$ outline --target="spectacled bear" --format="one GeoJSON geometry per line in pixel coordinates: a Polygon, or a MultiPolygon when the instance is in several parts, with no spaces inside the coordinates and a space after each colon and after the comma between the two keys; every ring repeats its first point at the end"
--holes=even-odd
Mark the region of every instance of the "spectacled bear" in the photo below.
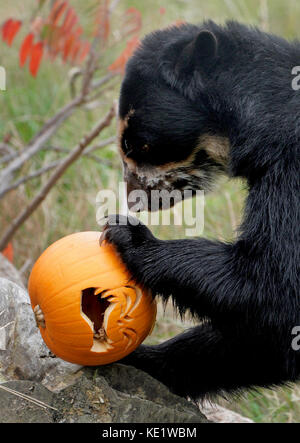
{"type": "Polygon", "coordinates": [[[197,399],[214,394],[234,393],[252,387],[271,387],[297,381],[300,373],[300,350],[292,345],[294,328],[300,325],[300,256],[299,252],[300,236],[299,174],[300,168],[300,92],[292,88],[292,69],[300,64],[300,45],[232,21],[221,27],[210,20],[199,26],[188,24],[157,31],[147,36],[129,62],[121,90],[119,109],[120,124],[119,143],[128,189],[142,189],[150,195],[152,190],[209,190],[219,174],[226,174],[231,178],[242,177],[249,187],[243,220],[236,240],[230,243],[209,240],[205,238],[165,241],[155,238],[147,227],[119,217],[117,226],[108,221],[101,238],[113,244],[135,280],[167,301],[171,296],[181,315],[188,311],[200,321],[198,326],[157,346],[141,346],[123,361],[149,373],[179,395],[197,399]]]}

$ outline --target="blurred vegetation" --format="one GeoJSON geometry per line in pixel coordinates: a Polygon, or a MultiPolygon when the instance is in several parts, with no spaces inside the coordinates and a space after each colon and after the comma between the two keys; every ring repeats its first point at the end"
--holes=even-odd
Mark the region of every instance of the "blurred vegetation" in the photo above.
{"type": "MultiPolygon", "coordinates": [[[[104,188],[116,189],[121,178],[120,164],[116,146],[112,145],[102,150],[103,166],[84,157],[70,168],[40,208],[14,237],[15,265],[20,268],[29,258],[33,262],[50,243],[65,235],[76,231],[97,230],[95,203],[97,192],[104,188]],[[110,168],[105,160],[113,163],[110,168]]],[[[11,49],[0,42],[0,64],[7,70],[7,92],[0,92],[0,142],[8,133],[12,134],[14,145],[21,149],[36,133],[45,121],[70,99],[69,85],[67,80],[70,67],[59,61],[52,63],[48,60],[43,63],[37,79],[32,78],[27,71],[19,68],[18,59],[18,49],[23,35],[19,34],[11,49]]],[[[179,20],[184,20],[195,23],[208,19],[221,23],[232,19],[259,26],[263,29],[290,38],[299,38],[300,4],[299,0],[213,0],[209,2],[204,0],[121,0],[114,20],[118,23],[118,19],[128,7],[134,6],[142,12],[144,22],[143,33],[148,32],[179,20]]],[[[217,188],[216,193],[206,196],[204,236],[229,240],[234,237],[236,228],[240,222],[246,194],[245,185],[239,181],[227,182],[217,188]]],[[[282,389],[273,391],[259,390],[255,393],[247,394],[241,400],[225,402],[225,405],[258,422],[300,422],[299,387],[291,389],[282,389]]],[[[71,149],[99,117],[99,109],[87,111],[82,111],[64,125],[52,140],[51,144],[71,149]]],[[[45,176],[13,192],[1,202],[0,225],[2,231],[16,214],[45,182],[45,176]]],[[[183,323],[177,319],[169,306],[164,316],[161,308],[155,332],[148,341],[159,343],[190,326],[190,322],[183,323]]],[[[0,2],[0,13],[3,20],[11,16],[22,19],[29,17],[36,0],[0,2]]],[[[75,7],[88,33],[94,10],[95,0],[71,0],[71,4],[75,7]]],[[[180,237],[184,232],[177,228],[155,228],[155,234],[163,238],[180,237]]],[[[120,81],[103,98],[103,107],[109,104],[112,98],[118,96],[120,81]]],[[[51,153],[41,153],[32,166],[42,166],[45,161],[51,161],[51,153]]],[[[103,132],[103,139],[115,134],[115,126],[103,132]]],[[[112,62],[116,56],[113,49],[111,55],[112,62]]]]}

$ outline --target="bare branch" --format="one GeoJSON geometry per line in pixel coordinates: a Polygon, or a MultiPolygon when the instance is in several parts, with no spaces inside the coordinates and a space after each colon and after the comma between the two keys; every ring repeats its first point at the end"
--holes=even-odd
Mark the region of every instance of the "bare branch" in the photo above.
{"type": "Polygon", "coordinates": [[[86,97],[89,93],[91,84],[93,77],[94,74],[97,69],[97,63],[98,59],[100,56],[99,51],[96,49],[98,48],[101,41],[101,34],[99,31],[98,34],[95,36],[93,41],[91,47],[86,65],[86,68],[84,74],[83,72],[83,77],[81,95],[82,99],[85,99],[86,97]]]}
{"type": "Polygon", "coordinates": [[[113,78],[117,76],[117,74],[112,72],[105,76],[91,83],[91,89],[93,90],[97,89],[101,87],[105,84],[109,82],[112,78],[113,78]]]}
{"type": "Polygon", "coordinates": [[[0,143],[0,156],[2,156],[0,159],[0,165],[6,163],[8,163],[18,156],[20,153],[20,151],[15,149],[11,146],[5,143],[0,143]]]}
{"type": "Polygon", "coordinates": [[[0,155],[4,155],[11,154],[15,153],[14,149],[9,145],[6,143],[0,143],[0,155]]]}
{"type": "Polygon", "coordinates": [[[77,67],[73,67],[69,72],[69,77],[70,89],[71,97],[73,98],[77,95],[76,92],[76,83],[79,77],[80,78],[83,74],[83,73],[81,69],[77,67]]]}
{"type": "Polygon", "coordinates": [[[27,259],[20,269],[19,268],[19,272],[21,275],[22,276],[31,268],[33,263],[31,259],[27,259]]]}
{"type": "MultiPolygon", "coordinates": [[[[92,88],[90,91],[90,95],[87,97],[86,102],[87,103],[86,106],[87,108],[90,104],[90,102],[95,102],[97,101],[99,97],[103,96],[104,92],[107,92],[114,89],[117,83],[118,82],[112,82],[112,81],[104,88],[97,88],[99,89],[94,91],[94,95],[91,94],[92,88]]],[[[100,104],[102,103],[98,101],[99,105],[100,104]]],[[[113,77],[112,76],[110,80],[112,80],[113,77]]]]}
{"type": "Polygon", "coordinates": [[[40,132],[39,132],[25,149],[0,173],[0,186],[9,184],[12,178],[12,174],[22,167],[26,161],[38,152],[57,130],[68,117],[72,114],[74,110],[78,105],[82,103],[82,97],[77,98],[72,100],[69,104],[65,106],[52,118],[45,124],[40,132]]]}
{"type": "Polygon", "coordinates": [[[89,159],[94,161],[103,166],[109,167],[113,167],[113,163],[109,160],[101,158],[93,154],[85,154],[85,156],[89,159]]]}
{"type": "MultiPolygon", "coordinates": [[[[0,192],[0,199],[6,194],[16,189],[21,185],[27,182],[39,177],[44,174],[52,170],[64,161],[60,159],[52,162],[37,170],[26,176],[21,178],[0,192]]],[[[112,162],[106,159],[101,158],[93,154],[93,152],[100,150],[109,145],[117,141],[117,137],[111,137],[96,145],[91,147],[84,152],[83,156],[90,158],[98,163],[110,167],[114,166],[112,162]]],[[[49,151],[53,151],[61,153],[70,153],[70,149],[58,147],[51,146],[53,147],[49,147],[49,151]]]]}
{"type": "Polygon", "coordinates": [[[0,159],[0,165],[5,163],[9,163],[10,162],[14,159],[20,154],[19,151],[14,151],[9,154],[5,155],[1,158],[0,159]]]}
{"type": "MultiPolygon", "coordinates": [[[[82,154],[85,156],[89,154],[102,149],[106,147],[111,144],[115,143],[117,141],[117,137],[115,136],[113,136],[104,140],[98,144],[90,147],[91,148],[86,149],[84,153],[82,154]]],[[[48,149],[49,151],[53,151],[62,153],[66,153],[70,152],[69,149],[60,147],[52,146],[51,145],[48,149]]]]}
{"type": "Polygon", "coordinates": [[[6,194],[16,189],[21,185],[48,172],[58,166],[58,165],[63,161],[59,160],[51,163],[41,168],[26,176],[21,178],[0,192],[0,199],[6,194]]]}
{"type": "Polygon", "coordinates": [[[0,242],[0,251],[4,249],[15,233],[31,215],[44,200],[47,196],[55,184],[69,167],[72,164],[79,158],[87,146],[101,133],[103,129],[110,125],[115,115],[115,107],[113,106],[109,111],[103,120],[99,122],[89,134],[82,139],[78,145],[70,153],[60,165],[56,169],[48,181],[41,190],[31,202],[20,214],[16,219],[12,221],[11,225],[4,234],[0,242]]]}
{"type": "Polygon", "coordinates": [[[85,153],[88,154],[99,150],[102,149],[111,144],[116,143],[117,139],[117,137],[115,136],[113,136],[109,138],[104,140],[98,144],[91,147],[87,149],[85,153]]]}

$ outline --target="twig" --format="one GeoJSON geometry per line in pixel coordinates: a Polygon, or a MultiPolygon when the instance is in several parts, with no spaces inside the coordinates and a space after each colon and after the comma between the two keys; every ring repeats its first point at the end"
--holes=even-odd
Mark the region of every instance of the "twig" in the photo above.
{"type": "Polygon", "coordinates": [[[23,275],[32,267],[33,261],[31,259],[27,259],[20,269],[19,268],[19,272],[22,276],[23,275]]]}
{"type": "Polygon", "coordinates": [[[0,155],[2,156],[0,159],[0,165],[4,163],[8,163],[19,155],[19,151],[15,149],[14,149],[9,145],[5,143],[0,143],[0,155]]]}
{"type": "MultiPolygon", "coordinates": [[[[116,75],[117,74],[113,75],[112,75],[108,81],[107,79],[107,82],[103,82],[102,85],[97,86],[98,89],[94,90],[95,91],[94,95],[89,95],[86,100],[87,105],[88,107],[89,102],[91,102],[95,101],[105,93],[103,92],[107,92],[111,90],[116,87],[117,82],[112,82],[109,84],[108,84],[106,88],[102,88],[103,85],[109,81],[111,81],[116,75]]],[[[92,87],[90,92],[93,90],[92,87]]]]}
{"type": "Polygon", "coordinates": [[[113,106],[109,111],[103,120],[99,122],[91,132],[80,141],[79,145],[75,147],[60,165],[56,169],[48,181],[28,206],[28,207],[23,210],[17,218],[12,221],[11,225],[4,234],[0,242],[0,250],[4,250],[8,243],[15,233],[20,227],[31,215],[44,200],[52,188],[68,168],[71,164],[75,162],[85,149],[101,132],[105,128],[111,124],[111,122],[115,115],[115,107],[113,106]]]}
{"type": "MultiPolygon", "coordinates": [[[[106,147],[111,144],[115,143],[117,141],[117,137],[115,136],[113,136],[104,140],[98,144],[90,147],[91,148],[86,149],[83,155],[86,155],[102,149],[106,147]]],[[[63,153],[70,152],[67,148],[58,147],[52,146],[50,146],[47,150],[59,152],[63,153]]]]}
{"type": "MultiPolygon", "coordinates": [[[[12,184],[0,191],[0,199],[4,197],[8,193],[16,189],[21,185],[48,172],[52,170],[60,164],[62,163],[62,160],[57,160],[50,163],[26,176],[21,178],[12,184]]],[[[107,166],[112,166],[111,162],[105,159],[102,159],[96,156],[92,155],[93,152],[100,150],[112,143],[116,142],[117,138],[115,136],[105,140],[97,145],[91,147],[84,152],[83,155],[107,166]]],[[[61,153],[69,153],[70,151],[69,149],[56,147],[50,147],[49,150],[61,153]]]]}
{"type": "Polygon", "coordinates": [[[93,154],[85,154],[85,155],[87,158],[96,162],[103,166],[104,164],[107,167],[113,167],[113,163],[110,161],[106,159],[101,158],[93,154]]]}
{"type": "Polygon", "coordinates": [[[77,67],[73,67],[69,72],[69,77],[70,89],[71,97],[73,98],[77,95],[76,92],[76,83],[77,79],[81,77],[83,74],[82,70],[81,69],[77,67]]]}
{"type": "Polygon", "coordinates": [[[51,409],[57,411],[59,410],[37,399],[22,393],[20,393],[20,392],[7,387],[0,384],[0,389],[21,398],[26,400],[44,409],[51,409]]]}
{"type": "Polygon", "coordinates": [[[97,89],[101,87],[105,84],[107,83],[113,78],[117,76],[117,74],[111,72],[105,76],[91,83],[91,89],[93,90],[97,89]]]}
{"type": "Polygon", "coordinates": [[[29,181],[42,175],[47,172],[48,172],[58,166],[61,162],[61,160],[59,160],[51,163],[37,170],[27,176],[21,178],[1,191],[0,192],[0,199],[6,194],[16,189],[21,185],[29,181]]]}
{"type": "Polygon", "coordinates": [[[104,140],[97,145],[95,145],[89,148],[85,151],[85,154],[89,154],[93,152],[97,151],[104,148],[105,147],[111,144],[116,143],[117,139],[117,137],[115,136],[113,136],[109,138],[104,140]]]}
{"type": "Polygon", "coordinates": [[[97,69],[97,61],[99,57],[99,55],[97,49],[101,40],[101,34],[99,31],[98,34],[94,37],[89,54],[88,61],[87,59],[86,67],[85,71],[83,75],[82,88],[81,95],[84,100],[88,95],[90,90],[90,88],[92,79],[94,74],[97,69]]]}
{"type": "Polygon", "coordinates": [[[0,183],[4,183],[9,184],[12,174],[22,167],[25,162],[38,152],[49,139],[57,130],[68,117],[72,114],[74,110],[78,105],[82,103],[82,97],[77,97],[76,99],[72,100],[69,104],[65,106],[52,118],[43,126],[42,130],[38,133],[24,151],[6,167],[0,174],[0,183]]]}
{"type": "Polygon", "coordinates": [[[15,151],[5,155],[1,158],[0,159],[0,165],[5,163],[9,163],[10,162],[17,157],[20,153],[17,151],[15,151]]]}
{"type": "Polygon", "coordinates": [[[15,153],[15,152],[12,147],[5,143],[0,143],[0,155],[7,154],[11,154],[15,153]]]}
{"type": "MultiPolygon", "coordinates": [[[[3,191],[0,192],[0,200],[3,196],[3,195],[16,189],[21,185],[50,171],[62,163],[62,160],[57,160],[41,168],[26,176],[21,178],[8,187],[3,191]]],[[[101,143],[90,148],[83,153],[83,156],[91,159],[103,165],[111,167],[113,166],[113,163],[106,159],[100,158],[92,153],[99,150],[117,141],[116,137],[111,137],[101,143]]],[[[50,150],[62,153],[69,153],[70,150],[63,148],[55,147],[51,147],[50,150]]]]}
{"type": "MultiPolygon", "coordinates": [[[[106,166],[112,167],[113,165],[114,164],[110,161],[105,159],[103,159],[89,152],[84,152],[82,155],[82,157],[86,157],[90,159],[95,160],[96,162],[106,166]]],[[[56,147],[52,147],[51,150],[52,150],[59,153],[69,153],[70,151],[68,149],[56,147]]],[[[63,162],[61,160],[57,162],[59,163],[63,162]]],[[[30,177],[30,179],[32,178],[36,178],[34,177],[30,177]]],[[[1,197],[1,193],[0,195],[1,197]]]]}

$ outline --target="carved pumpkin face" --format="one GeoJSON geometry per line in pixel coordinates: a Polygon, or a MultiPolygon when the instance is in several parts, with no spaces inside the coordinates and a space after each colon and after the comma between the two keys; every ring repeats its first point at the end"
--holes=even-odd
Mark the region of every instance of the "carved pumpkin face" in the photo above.
{"type": "Polygon", "coordinates": [[[151,295],[133,284],[127,271],[110,245],[99,246],[100,232],[87,232],[74,234],[57,241],[44,252],[34,266],[29,281],[29,293],[32,305],[41,334],[49,349],[57,356],[70,362],[89,366],[107,364],[117,361],[131,353],[152,331],[156,316],[156,304],[151,295]]]}

